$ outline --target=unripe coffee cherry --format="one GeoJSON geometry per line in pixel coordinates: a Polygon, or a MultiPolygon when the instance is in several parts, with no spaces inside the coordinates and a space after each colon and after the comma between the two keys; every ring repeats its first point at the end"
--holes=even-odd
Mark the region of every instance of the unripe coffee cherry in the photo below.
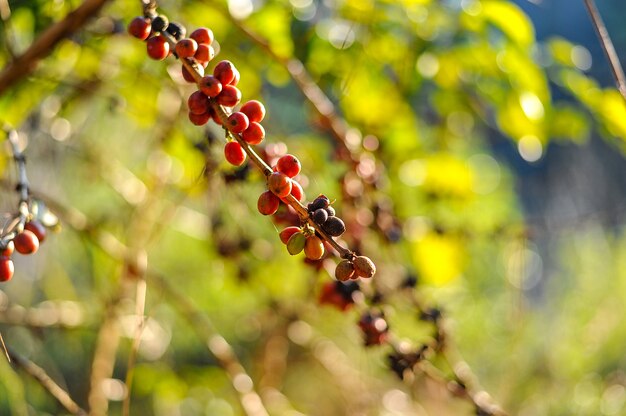
{"type": "Polygon", "coordinates": [[[13,241],[14,241],[16,251],[22,254],[30,254],[34,253],[38,250],[39,246],[39,241],[34,233],[28,230],[24,230],[24,231],[16,236],[13,241]]]}
{"type": "Polygon", "coordinates": [[[289,226],[291,227],[287,227],[280,232],[279,235],[280,240],[286,245],[289,240],[289,239],[294,233],[299,232],[301,231],[299,227],[293,226],[289,226]]]}
{"type": "Polygon", "coordinates": [[[164,15],[158,15],[158,16],[154,18],[151,25],[154,32],[160,32],[166,30],[169,24],[169,22],[168,18],[164,15]]]}
{"type": "Polygon", "coordinates": [[[268,185],[268,189],[273,193],[280,198],[283,198],[290,194],[292,187],[292,183],[290,179],[284,174],[280,172],[274,172],[269,175],[267,181],[268,185]]]}
{"type": "Polygon", "coordinates": [[[198,49],[198,45],[196,41],[192,39],[182,39],[176,43],[175,48],[176,53],[179,58],[189,58],[193,57],[196,53],[198,49]]]}
{"type": "Polygon", "coordinates": [[[252,145],[256,145],[261,143],[265,136],[265,131],[263,127],[257,122],[250,122],[250,123],[247,129],[242,132],[242,138],[248,143],[252,145]]]}
{"type": "Polygon", "coordinates": [[[260,196],[257,203],[257,207],[259,212],[263,215],[273,215],[278,209],[280,204],[280,200],[273,194],[269,191],[264,191],[260,196]]]}
{"type": "Polygon", "coordinates": [[[199,84],[199,87],[202,92],[209,97],[213,98],[220,94],[222,90],[222,85],[213,75],[203,76],[199,84]]]}
{"type": "Polygon", "coordinates": [[[287,250],[291,255],[295,255],[301,252],[305,247],[307,239],[302,232],[297,232],[292,235],[289,239],[287,243],[287,250]]]}
{"type": "Polygon", "coordinates": [[[321,239],[314,235],[312,235],[306,238],[306,242],[304,247],[304,251],[307,258],[311,260],[317,260],[321,259],[324,254],[324,245],[321,239]]]}
{"type": "Polygon", "coordinates": [[[128,26],[128,32],[133,36],[141,40],[144,40],[148,38],[151,32],[151,24],[150,20],[142,16],[138,16],[131,21],[128,26]]]}
{"type": "Polygon", "coordinates": [[[291,178],[295,177],[299,173],[301,169],[301,165],[299,160],[293,155],[288,154],[279,158],[277,164],[277,170],[285,174],[291,178]]]}
{"type": "Polygon", "coordinates": [[[335,277],[340,281],[347,281],[355,276],[355,271],[354,264],[350,261],[345,259],[337,264],[335,271],[335,277]]]}
{"type": "Polygon", "coordinates": [[[356,275],[365,278],[369,278],[373,277],[376,272],[376,267],[374,263],[368,257],[362,256],[357,256],[353,261],[356,275]]]}
{"type": "Polygon", "coordinates": [[[231,132],[236,133],[241,133],[248,128],[249,124],[248,118],[244,113],[240,112],[234,112],[228,117],[227,126],[231,132]]]}
{"type": "Polygon", "coordinates": [[[315,223],[316,223],[321,226],[322,225],[326,222],[328,218],[328,214],[326,210],[321,208],[320,208],[313,213],[312,217],[315,223]]]}
{"type": "Polygon", "coordinates": [[[243,164],[246,159],[246,155],[243,149],[239,143],[235,141],[231,141],[225,145],[224,151],[226,160],[230,163],[235,166],[239,166],[243,164]]]}
{"type": "Polygon", "coordinates": [[[321,226],[324,231],[328,234],[333,237],[339,237],[345,232],[346,228],[344,222],[339,218],[334,216],[332,217],[327,217],[327,219],[321,226]]]}
{"type": "Polygon", "coordinates": [[[251,122],[261,122],[264,118],[266,113],[264,105],[260,102],[256,100],[251,100],[242,105],[240,111],[246,114],[251,122]]]}
{"type": "Polygon", "coordinates": [[[44,242],[45,239],[47,234],[46,228],[38,221],[36,220],[32,220],[25,224],[25,229],[30,231],[34,233],[40,243],[44,242]]]}
{"type": "Polygon", "coordinates": [[[0,282],[4,282],[9,281],[12,277],[14,273],[14,266],[13,262],[9,257],[5,256],[0,256],[0,282]]]}
{"type": "Polygon", "coordinates": [[[207,28],[203,27],[195,30],[190,34],[190,38],[195,40],[198,44],[202,44],[211,45],[214,39],[214,35],[212,31],[207,28]]]}
{"type": "Polygon", "coordinates": [[[153,59],[158,60],[163,60],[169,55],[170,49],[169,43],[167,41],[163,36],[153,36],[147,40],[146,45],[148,56],[153,59]]]}

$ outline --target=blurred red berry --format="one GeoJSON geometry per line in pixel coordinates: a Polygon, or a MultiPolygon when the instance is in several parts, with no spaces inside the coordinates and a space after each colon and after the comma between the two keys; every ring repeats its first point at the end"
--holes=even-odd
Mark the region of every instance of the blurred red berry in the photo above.
{"type": "Polygon", "coordinates": [[[278,209],[280,204],[280,200],[275,195],[268,191],[264,191],[260,196],[257,203],[257,207],[259,212],[263,215],[273,215],[278,209]]]}

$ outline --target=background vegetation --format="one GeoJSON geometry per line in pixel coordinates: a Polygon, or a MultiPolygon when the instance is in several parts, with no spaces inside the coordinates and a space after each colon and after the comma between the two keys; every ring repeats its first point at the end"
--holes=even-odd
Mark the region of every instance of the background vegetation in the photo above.
{"type": "MultiPolygon", "coordinates": [[[[537,38],[530,19],[520,7],[509,1],[350,0],[232,1],[159,1],[159,10],[188,27],[210,26],[219,42],[218,59],[230,59],[240,69],[243,99],[261,99],[268,109],[266,154],[294,153],[303,164],[305,191],[310,200],[321,192],[337,200],[335,206],[348,224],[347,244],[374,259],[379,269],[374,280],[361,283],[365,301],[344,312],[317,302],[323,285],[332,280],[333,257],[313,266],[287,254],[277,235],[282,227],[256,213],[256,200],[265,185],[255,168],[235,170],[222,159],[223,133],[217,127],[198,128],[187,121],[186,98],[194,88],[182,80],[177,61],[154,62],[146,57],[145,45],[126,34],[125,25],[142,10],[140,2],[108,2],[95,18],[50,49],[31,75],[10,84],[0,92],[0,120],[19,129],[33,192],[61,219],[61,229],[32,257],[15,256],[16,276],[0,288],[0,330],[8,348],[42,367],[82,407],[94,414],[120,414],[129,388],[131,415],[230,415],[267,413],[274,415],[472,415],[477,401],[495,402],[512,415],[623,415],[626,403],[624,296],[626,289],[623,152],[626,135],[626,103],[616,90],[587,75],[605,61],[563,37],[537,38]],[[365,347],[356,321],[368,305],[386,314],[395,347],[447,342],[402,381],[389,367],[390,345],[365,347]],[[334,106],[334,115],[346,121],[333,131],[302,91],[298,60],[334,106]],[[472,398],[449,393],[470,367],[473,372],[472,398]],[[440,307],[445,317],[434,325],[427,317],[440,307]],[[399,289],[412,276],[418,280],[415,288],[399,289]],[[145,310],[146,321],[139,339],[136,329],[145,310]]],[[[3,13],[0,65],[5,68],[49,28],[82,3],[76,0],[0,2],[3,13]]],[[[0,360],[0,414],[61,414],[66,411],[35,379],[0,360]]],[[[3,175],[2,212],[14,213],[17,199],[11,149],[5,145],[0,156],[3,175]]]]}

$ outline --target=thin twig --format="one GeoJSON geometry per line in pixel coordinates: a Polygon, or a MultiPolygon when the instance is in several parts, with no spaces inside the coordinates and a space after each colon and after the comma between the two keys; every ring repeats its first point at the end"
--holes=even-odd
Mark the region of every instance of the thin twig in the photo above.
{"type": "Polygon", "coordinates": [[[136,287],[136,317],[138,321],[130,351],[127,364],[127,372],[125,381],[128,391],[124,399],[122,406],[122,416],[129,416],[130,412],[131,392],[134,375],[134,371],[141,339],[145,326],[146,321],[145,316],[145,308],[147,288],[146,282],[144,278],[138,279],[136,287]]]}
{"type": "Polygon", "coordinates": [[[77,8],[71,12],[62,20],[46,29],[30,46],[24,53],[17,57],[6,65],[0,74],[0,95],[3,93],[11,86],[34,71],[39,61],[53,51],[55,46],[62,40],[68,37],[82,27],[91,17],[95,15],[108,0],[87,0],[77,8]]]}
{"type": "Polygon", "coordinates": [[[29,198],[29,186],[26,171],[26,160],[20,148],[18,141],[18,135],[17,131],[4,125],[4,128],[12,153],[16,166],[18,178],[16,189],[19,195],[18,211],[9,225],[3,230],[0,236],[0,247],[5,247],[15,236],[23,231],[24,226],[30,215],[29,198]]]}
{"type": "Polygon", "coordinates": [[[584,0],[585,5],[590,16],[592,23],[600,41],[600,43],[607,57],[612,72],[619,91],[626,100],[626,77],[608,32],[599,12],[595,4],[594,0],[584,0]]]}
{"type": "Polygon", "coordinates": [[[47,391],[70,413],[76,415],[87,415],[86,411],[79,406],[70,396],[66,391],[62,388],[47,374],[45,370],[34,363],[25,357],[22,356],[11,349],[7,349],[8,353],[13,363],[17,366],[23,369],[26,373],[32,377],[47,391]]]}

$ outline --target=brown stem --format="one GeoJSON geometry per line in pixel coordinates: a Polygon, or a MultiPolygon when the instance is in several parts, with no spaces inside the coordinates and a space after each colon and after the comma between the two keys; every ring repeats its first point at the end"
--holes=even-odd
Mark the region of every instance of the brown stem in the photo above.
{"type": "Polygon", "coordinates": [[[626,100],[626,77],[608,32],[599,12],[595,4],[594,0],[584,0],[585,5],[590,16],[592,23],[600,41],[600,43],[605,53],[619,91],[626,100]]]}
{"type": "Polygon", "coordinates": [[[95,15],[108,0],[85,0],[80,6],[71,12],[62,20],[51,26],[42,33],[30,46],[24,53],[17,57],[6,65],[0,74],[0,95],[15,83],[33,72],[39,61],[53,51],[54,47],[62,40],[75,32],[83,26],[91,17],[95,15]]]}
{"type": "Polygon", "coordinates": [[[2,235],[0,235],[0,247],[5,247],[15,236],[23,231],[24,226],[30,215],[29,198],[29,188],[26,170],[26,162],[25,157],[19,147],[18,139],[18,135],[16,131],[5,126],[4,128],[9,142],[16,165],[18,179],[16,189],[19,195],[18,211],[11,222],[6,228],[2,230],[2,235]]]}
{"type": "Polygon", "coordinates": [[[26,358],[20,355],[11,349],[8,349],[7,352],[11,359],[12,363],[21,368],[29,375],[32,377],[47,391],[70,413],[76,415],[85,415],[87,414],[70,396],[66,391],[62,388],[47,374],[45,370],[26,358]]]}

